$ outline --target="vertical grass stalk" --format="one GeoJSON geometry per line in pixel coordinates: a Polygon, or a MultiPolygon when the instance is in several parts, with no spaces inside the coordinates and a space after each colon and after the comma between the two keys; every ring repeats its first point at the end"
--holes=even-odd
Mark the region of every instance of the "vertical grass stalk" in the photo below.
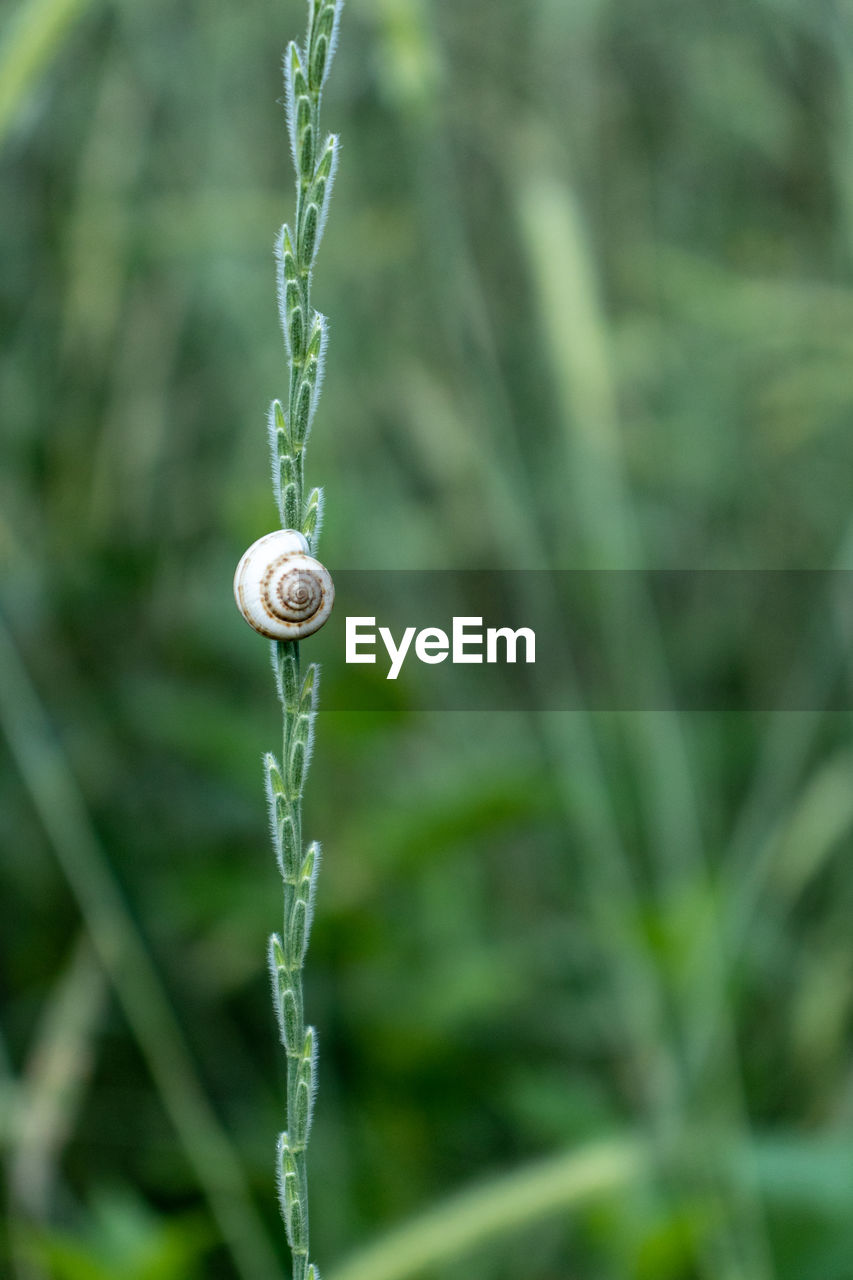
{"type": "MultiPolygon", "coordinates": [[[[274,489],[283,528],[301,530],[315,554],[322,520],[323,494],[315,487],[305,498],[304,456],[322,383],[327,343],[326,320],[311,304],[311,276],[326,217],[337,165],[338,138],[330,134],[321,141],[320,112],[322,93],[335,49],[342,0],[309,0],[308,30],[304,47],[289,43],[284,64],[286,118],[296,179],[296,208],[293,226],[283,225],[277,241],[278,303],[288,360],[289,382],[287,405],[275,400],[268,415],[274,489]]],[[[284,890],[283,930],[270,938],[269,961],[281,1038],[287,1058],[287,1128],[279,1137],[277,1150],[279,1198],[293,1260],[293,1280],[319,1280],[316,1268],[309,1260],[309,1225],[306,1157],[316,1085],[316,1033],[304,1020],[302,971],[311,925],[320,850],[316,843],[302,844],[302,795],[311,755],[318,682],[316,663],[301,672],[298,642],[273,642],[272,658],[283,715],[283,748],[281,764],[271,753],[265,757],[266,786],[274,845],[284,890]]]]}

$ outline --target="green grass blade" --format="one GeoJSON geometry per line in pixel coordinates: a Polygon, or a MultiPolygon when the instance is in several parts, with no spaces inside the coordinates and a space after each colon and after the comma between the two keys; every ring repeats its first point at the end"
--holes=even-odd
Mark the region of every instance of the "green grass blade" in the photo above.
{"type": "Polygon", "coordinates": [[[109,976],[177,1132],[243,1280],[270,1280],[279,1270],[266,1233],[251,1200],[243,1168],[198,1079],[180,1027],[144,941],[126,905],[90,819],[80,790],[5,624],[0,619],[0,723],[35,808],[78,903],[98,958],[109,976]]]}
{"type": "Polygon", "coordinates": [[[429,1268],[452,1267],[465,1254],[481,1244],[522,1229],[559,1210],[573,1208],[631,1184],[645,1168],[646,1161],[638,1144],[628,1139],[597,1142],[573,1152],[533,1164],[520,1171],[459,1194],[393,1232],[332,1271],[327,1280],[405,1280],[429,1268]]]}
{"type": "Polygon", "coordinates": [[[91,0],[31,0],[21,6],[7,26],[0,50],[0,142],[1,146],[20,106],[59,48],[73,21],[86,9],[91,0]]]}

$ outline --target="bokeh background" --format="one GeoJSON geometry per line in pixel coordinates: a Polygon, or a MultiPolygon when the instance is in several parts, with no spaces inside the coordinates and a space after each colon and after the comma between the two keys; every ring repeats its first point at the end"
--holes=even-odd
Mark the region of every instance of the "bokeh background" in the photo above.
{"type": "MultiPolygon", "coordinates": [[[[260,757],[280,733],[266,653],[234,612],[229,579],[243,547],[274,524],[265,436],[266,405],[285,389],[271,244],[293,201],[279,68],[285,40],[305,30],[300,0],[5,0],[0,17],[0,833],[2,840],[0,1119],[5,1196],[0,1273],[16,1280],[269,1280],[288,1271],[271,1170],[284,1093],[263,958],[280,899],[262,803],[260,757]]],[[[464,1276],[469,1280],[847,1280],[853,1275],[853,756],[849,721],[819,678],[804,713],[427,713],[321,714],[305,824],[326,850],[305,998],[321,1042],[321,1091],[310,1155],[313,1251],[329,1280],[464,1276]]],[[[309,481],[327,488],[323,560],[337,568],[812,568],[853,566],[853,7],[839,0],[349,0],[323,122],[343,135],[342,165],[315,281],[315,302],[332,321],[329,372],[309,456],[309,481]]],[[[662,678],[654,629],[626,636],[612,618],[612,652],[662,678]]],[[[736,689],[739,663],[722,623],[709,637],[736,689]]]]}

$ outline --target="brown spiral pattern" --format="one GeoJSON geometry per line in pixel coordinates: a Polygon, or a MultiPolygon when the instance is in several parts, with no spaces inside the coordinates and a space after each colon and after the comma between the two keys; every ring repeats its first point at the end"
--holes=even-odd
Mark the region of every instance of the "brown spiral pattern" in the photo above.
{"type": "Polygon", "coordinates": [[[319,575],[311,569],[303,566],[294,566],[287,563],[292,557],[283,557],[281,571],[273,574],[269,603],[271,609],[276,615],[289,622],[301,623],[315,614],[321,606],[324,598],[323,584],[319,575]]]}
{"type": "Polygon", "coordinates": [[[290,530],[278,530],[261,538],[248,549],[238,565],[234,580],[234,593],[238,608],[245,619],[260,634],[279,641],[298,640],[318,630],[328,618],[334,601],[334,588],[331,577],[323,565],[307,553],[307,541],[300,533],[290,530]]]}

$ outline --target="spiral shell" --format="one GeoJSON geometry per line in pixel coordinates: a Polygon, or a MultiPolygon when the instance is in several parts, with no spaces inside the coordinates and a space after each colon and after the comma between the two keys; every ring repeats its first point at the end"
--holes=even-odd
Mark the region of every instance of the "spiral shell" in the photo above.
{"type": "Polygon", "coordinates": [[[293,530],[278,530],[259,539],[245,553],[238,564],[234,579],[234,593],[237,606],[245,620],[260,634],[279,641],[298,640],[318,630],[328,618],[334,602],[334,586],[330,575],[323,565],[308,554],[308,543],[303,535],[293,530]]]}

